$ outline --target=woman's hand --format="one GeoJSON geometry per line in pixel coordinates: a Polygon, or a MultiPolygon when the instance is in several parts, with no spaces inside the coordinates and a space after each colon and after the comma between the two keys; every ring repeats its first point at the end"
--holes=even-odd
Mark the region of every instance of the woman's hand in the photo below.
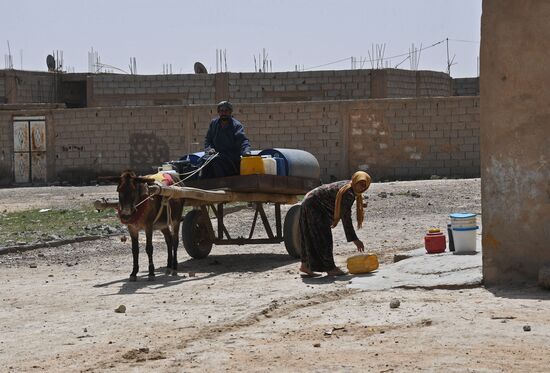
{"type": "Polygon", "coordinates": [[[356,246],[358,251],[360,252],[364,252],[364,245],[362,241],[358,239],[353,241],[356,246]]]}

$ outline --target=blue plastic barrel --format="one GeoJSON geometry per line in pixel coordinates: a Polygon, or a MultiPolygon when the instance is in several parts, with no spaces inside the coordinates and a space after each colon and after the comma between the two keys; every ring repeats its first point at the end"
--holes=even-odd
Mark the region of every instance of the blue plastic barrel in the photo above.
{"type": "Polygon", "coordinates": [[[282,158],[284,161],[287,176],[293,176],[316,179],[320,179],[320,167],[316,158],[310,153],[306,151],[297,149],[277,148],[273,148],[271,149],[265,149],[260,152],[259,155],[269,155],[275,158],[282,158]]]}

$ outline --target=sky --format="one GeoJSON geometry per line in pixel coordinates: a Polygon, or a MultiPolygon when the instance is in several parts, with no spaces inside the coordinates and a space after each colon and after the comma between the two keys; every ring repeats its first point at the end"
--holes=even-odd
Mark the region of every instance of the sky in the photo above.
{"type": "Polygon", "coordinates": [[[480,34],[481,0],[271,0],[263,1],[241,0],[224,1],[212,0],[158,0],[154,1],[134,0],[69,0],[0,0],[0,69],[4,68],[9,43],[14,69],[46,71],[46,56],[54,51],[63,51],[64,67],[77,72],[88,72],[88,53],[93,47],[104,63],[129,72],[130,57],[135,57],[138,74],[161,74],[164,66],[171,65],[173,74],[192,73],[194,62],[202,62],[209,72],[216,72],[216,50],[225,50],[228,72],[255,72],[254,55],[258,61],[264,49],[274,71],[317,70],[336,70],[351,69],[351,56],[357,59],[356,67],[372,68],[368,55],[384,44],[384,66],[411,69],[408,53],[413,45],[420,50],[418,70],[447,71],[447,38],[453,77],[477,77],[480,34]],[[425,48],[441,41],[445,41],[430,48],[425,48]]]}

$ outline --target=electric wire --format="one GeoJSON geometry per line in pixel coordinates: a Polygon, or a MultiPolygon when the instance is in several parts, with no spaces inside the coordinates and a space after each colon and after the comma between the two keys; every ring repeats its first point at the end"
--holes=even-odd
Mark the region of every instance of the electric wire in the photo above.
{"type": "MultiPolygon", "coordinates": [[[[331,62],[303,69],[303,71],[310,70],[342,62],[348,60],[352,57],[348,57],[346,58],[331,62]]],[[[422,48],[418,50],[421,51],[426,50],[441,44],[445,42],[448,39],[444,39],[442,40],[425,47],[422,47],[422,48]]],[[[394,58],[402,57],[410,55],[408,51],[407,53],[404,53],[388,57],[383,58],[382,61],[385,60],[390,60],[394,58]]],[[[370,60],[365,60],[365,62],[374,62],[377,60],[372,59],[370,60]]]]}

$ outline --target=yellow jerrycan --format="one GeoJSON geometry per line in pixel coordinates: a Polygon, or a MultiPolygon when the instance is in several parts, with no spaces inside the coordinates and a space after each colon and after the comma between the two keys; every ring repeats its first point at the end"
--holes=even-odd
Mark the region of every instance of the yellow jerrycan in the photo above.
{"type": "Polygon", "coordinates": [[[347,268],[350,274],[362,274],[370,272],[378,269],[379,265],[378,259],[376,255],[372,254],[361,254],[357,255],[347,258],[347,268]]]}
{"type": "Polygon", "coordinates": [[[265,174],[264,163],[261,156],[250,156],[246,157],[242,157],[240,163],[240,175],[264,174],[265,174]]]}

